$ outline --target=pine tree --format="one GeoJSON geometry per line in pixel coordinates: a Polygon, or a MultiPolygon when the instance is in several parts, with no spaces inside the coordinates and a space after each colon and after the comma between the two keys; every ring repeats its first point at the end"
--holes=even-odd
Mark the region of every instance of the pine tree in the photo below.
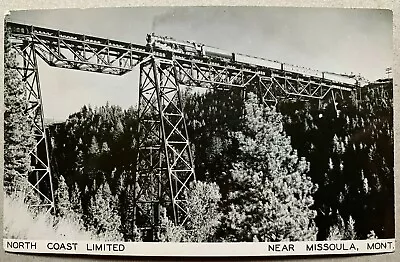
{"type": "Polygon", "coordinates": [[[25,99],[25,90],[22,83],[21,78],[17,71],[12,68],[17,66],[16,55],[12,50],[8,30],[5,30],[4,63],[4,148],[4,189],[7,194],[11,194],[16,193],[21,194],[25,192],[28,186],[27,175],[30,164],[30,158],[29,151],[34,147],[34,140],[31,131],[31,125],[27,116],[24,112],[27,106],[25,99]]]}
{"type": "Polygon", "coordinates": [[[163,210],[161,217],[161,226],[162,230],[160,238],[161,242],[209,242],[215,240],[215,234],[219,225],[222,214],[219,210],[218,204],[221,198],[221,195],[219,191],[219,187],[214,183],[210,183],[198,181],[195,181],[189,184],[189,189],[187,193],[187,201],[185,205],[189,219],[186,226],[184,227],[180,225],[174,225],[166,216],[165,210],[163,210]]]}
{"type": "Polygon", "coordinates": [[[58,187],[54,194],[55,198],[56,214],[57,216],[62,218],[67,217],[70,212],[72,211],[71,206],[71,204],[69,198],[68,187],[63,176],[60,176],[58,183],[58,187]]]}
{"type": "Polygon", "coordinates": [[[166,217],[166,212],[165,208],[161,210],[161,230],[159,240],[161,242],[186,242],[188,239],[188,233],[182,225],[174,225],[174,223],[166,217]]]}
{"type": "Polygon", "coordinates": [[[77,177],[78,177],[82,176],[84,172],[84,168],[83,153],[81,149],[78,149],[76,152],[76,158],[74,162],[75,166],[75,168],[74,170],[77,177]]]}
{"type": "Polygon", "coordinates": [[[333,241],[336,240],[343,240],[344,237],[343,234],[342,230],[336,223],[329,228],[329,234],[327,240],[333,241]]]}
{"type": "Polygon", "coordinates": [[[81,193],[79,189],[78,184],[75,182],[72,190],[71,193],[70,201],[72,210],[78,214],[78,215],[82,215],[83,214],[81,198],[81,193]]]}
{"type": "Polygon", "coordinates": [[[333,215],[334,219],[334,221],[333,225],[330,226],[329,230],[329,234],[327,238],[327,240],[344,240],[345,238],[346,230],[346,226],[342,217],[339,213],[340,212],[336,211],[336,214],[333,215]]]}
{"type": "Polygon", "coordinates": [[[349,216],[349,218],[346,225],[346,231],[344,235],[344,238],[347,240],[353,240],[357,239],[357,234],[355,228],[355,220],[351,217],[353,216],[349,216]]]}
{"type": "Polygon", "coordinates": [[[231,172],[234,186],[229,196],[229,207],[225,222],[225,226],[228,233],[228,241],[252,241],[255,237],[260,241],[286,241],[313,240],[317,234],[313,221],[316,212],[310,209],[314,202],[312,195],[317,188],[306,175],[309,165],[303,157],[299,159],[296,152],[291,147],[290,138],[285,135],[281,121],[281,115],[272,110],[262,108],[257,102],[256,98],[253,94],[249,94],[249,98],[245,105],[246,113],[244,130],[233,134],[239,143],[241,152],[239,161],[235,163],[231,172]]]}
{"type": "Polygon", "coordinates": [[[368,233],[367,238],[367,239],[371,240],[378,239],[378,238],[375,233],[374,230],[372,230],[368,233]]]}
{"type": "Polygon", "coordinates": [[[125,241],[134,241],[136,242],[141,241],[142,236],[138,229],[134,223],[134,199],[135,199],[133,186],[127,185],[126,190],[122,191],[121,190],[120,201],[121,224],[121,231],[124,235],[125,241]]]}
{"type": "Polygon", "coordinates": [[[105,153],[103,152],[107,153],[111,150],[110,149],[107,143],[108,142],[103,142],[101,150],[102,153],[105,153]]]}
{"type": "Polygon", "coordinates": [[[221,196],[219,189],[216,183],[210,183],[198,181],[190,183],[187,201],[187,206],[190,219],[187,226],[190,231],[189,238],[191,242],[199,242],[212,241],[218,226],[219,226],[222,213],[218,210],[218,206],[221,196]]]}
{"type": "Polygon", "coordinates": [[[121,220],[116,207],[115,204],[116,201],[114,196],[112,196],[111,191],[108,184],[104,182],[98,189],[95,195],[91,197],[89,206],[90,220],[92,221],[86,221],[88,225],[88,229],[92,231],[97,233],[102,239],[107,240],[113,240],[117,241],[122,239],[122,235],[119,231],[121,226],[121,220]]]}

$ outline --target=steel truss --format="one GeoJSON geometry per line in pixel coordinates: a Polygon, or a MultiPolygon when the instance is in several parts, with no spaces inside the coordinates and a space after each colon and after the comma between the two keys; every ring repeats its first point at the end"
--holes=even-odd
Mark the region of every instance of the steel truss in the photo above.
{"type": "Polygon", "coordinates": [[[146,232],[147,239],[156,241],[159,230],[161,207],[166,207],[166,211],[177,225],[184,225],[189,219],[185,203],[189,183],[195,179],[194,169],[181,98],[181,89],[186,86],[228,90],[235,88],[243,89],[243,94],[250,91],[258,94],[262,103],[275,105],[279,100],[288,98],[325,100],[342,98],[353,94],[356,86],[313,76],[309,76],[294,72],[234,62],[228,60],[203,57],[195,57],[163,50],[152,50],[140,45],[40,27],[8,22],[15,49],[23,61],[22,66],[17,69],[24,81],[30,106],[27,112],[34,124],[33,132],[37,138],[37,144],[31,152],[33,168],[32,188],[42,196],[44,206],[48,205],[49,209],[54,208],[54,202],[48,151],[43,120],[43,109],[40,89],[36,55],[40,56],[49,66],[115,75],[124,75],[140,65],[138,146],[137,169],[134,175],[134,220],[136,225],[146,232]],[[39,183],[46,183],[43,187],[39,183]]]}
{"type": "Polygon", "coordinates": [[[353,89],[349,87],[338,85],[330,80],[330,82],[323,79],[294,73],[290,73],[283,71],[270,71],[250,70],[246,67],[234,68],[230,64],[220,65],[213,64],[200,61],[176,58],[172,60],[177,64],[179,82],[185,85],[190,86],[206,87],[216,89],[242,88],[245,92],[252,91],[257,93],[263,102],[268,105],[276,105],[279,100],[296,97],[298,99],[319,99],[317,100],[335,99],[339,97],[343,98],[352,94],[353,89]]]}
{"type": "Polygon", "coordinates": [[[13,37],[23,40],[26,39],[35,43],[37,54],[49,65],[55,67],[102,73],[106,74],[121,75],[131,71],[135,66],[151,54],[146,51],[146,47],[140,45],[101,38],[57,30],[9,22],[7,24],[11,30],[13,37]]]}
{"type": "Polygon", "coordinates": [[[140,228],[151,230],[150,238],[157,238],[161,204],[167,208],[167,212],[172,215],[174,223],[183,226],[188,219],[186,200],[186,194],[189,189],[189,183],[195,180],[194,168],[182,104],[180,86],[178,81],[176,64],[169,60],[153,58],[140,66],[139,103],[139,140],[138,170],[135,180],[136,203],[135,220],[139,222],[142,218],[143,223],[140,228]]]}
{"type": "Polygon", "coordinates": [[[29,152],[31,159],[31,167],[28,173],[28,187],[24,194],[26,198],[31,198],[33,193],[34,203],[29,203],[31,207],[37,210],[48,212],[54,211],[54,200],[52,178],[47,140],[46,137],[44,122],[43,105],[40,86],[39,76],[36,53],[36,47],[33,41],[28,41],[18,42],[12,41],[12,48],[16,53],[19,64],[14,69],[20,74],[26,93],[27,108],[25,108],[25,113],[31,121],[32,134],[35,136],[35,143],[33,147],[29,152]]]}

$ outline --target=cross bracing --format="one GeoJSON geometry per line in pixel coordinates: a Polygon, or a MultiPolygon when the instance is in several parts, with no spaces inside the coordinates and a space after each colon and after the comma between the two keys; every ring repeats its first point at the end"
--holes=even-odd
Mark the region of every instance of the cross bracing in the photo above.
{"type": "Polygon", "coordinates": [[[109,39],[16,23],[8,22],[7,26],[11,33],[12,46],[21,61],[17,69],[25,85],[29,107],[26,111],[33,123],[32,131],[37,141],[35,147],[31,150],[32,168],[29,175],[32,189],[41,196],[42,202],[39,206],[50,211],[54,206],[54,200],[48,150],[44,125],[43,103],[40,90],[37,56],[53,67],[116,75],[123,75],[139,67],[140,72],[139,89],[139,99],[138,156],[131,156],[137,160],[137,169],[134,173],[134,220],[137,226],[147,231],[151,239],[156,239],[160,220],[160,206],[166,207],[175,224],[184,225],[189,219],[185,203],[189,183],[195,179],[194,167],[182,104],[181,89],[186,86],[228,90],[234,88],[241,88],[243,92],[252,91],[256,92],[264,104],[275,104],[281,99],[293,98],[298,99],[316,99],[321,100],[342,98],[354,95],[356,85],[286,70],[227,60],[192,55],[109,39]]]}

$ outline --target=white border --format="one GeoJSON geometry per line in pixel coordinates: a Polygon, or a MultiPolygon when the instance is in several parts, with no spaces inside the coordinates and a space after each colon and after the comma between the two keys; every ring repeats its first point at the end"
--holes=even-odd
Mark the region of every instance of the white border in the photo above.
{"type": "Polygon", "coordinates": [[[225,256],[235,256],[239,257],[248,256],[288,256],[311,255],[352,254],[381,253],[395,252],[395,239],[360,240],[332,241],[315,241],[293,242],[250,242],[228,243],[169,243],[128,242],[69,241],[34,240],[3,239],[3,249],[9,252],[28,253],[78,254],[94,255],[147,256],[154,256],[156,250],[162,249],[163,256],[178,256],[183,257],[206,256],[210,257],[225,256]],[[96,246],[101,249],[103,250],[96,250],[96,246]]]}
{"type": "MultiPolygon", "coordinates": [[[[206,0],[202,1],[194,0],[156,0],[146,2],[142,0],[90,0],[86,1],[78,0],[36,0],[32,1],[20,0],[15,0],[11,1],[0,1],[0,12],[4,14],[11,9],[65,8],[86,8],[101,7],[130,6],[151,6],[190,5],[226,5],[235,6],[239,5],[268,6],[320,7],[359,8],[377,8],[390,9],[394,11],[394,33],[393,31],[394,61],[393,68],[395,69],[394,73],[395,87],[400,75],[398,70],[400,67],[400,57],[398,52],[400,47],[400,25],[399,21],[400,7],[400,1],[396,0],[333,0],[329,1],[319,0],[260,0],[206,0]]],[[[243,243],[221,244],[214,243],[210,244],[191,244],[190,249],[185,248],[190,254],[199,253],[199,250],[192,249],[206,248],[210,245],[217,245],[226,251],[217,253],[226,253],[230,256],[235,256],[235,253],[244,253],[243,249],[238,251],[235,245],[239,244],[239,249],[245,248],[243,243]]],[[[172,243],[161,243],[159,246],[148,243],[132,243],[136,248],[140,248],[140,245],[151,245],[151,248],[157,248],[151,252],[151,256],[164,255],[174,250],[180,244],[172,243]]],[[[361,260],[387,262],[385,261],[400,261],[399,252],[393,253],[382,256],[345,258],[346,261],[359,261],[361,260]]],[[[20,256],[10,253],[4,253],[4,249],[11,252],[19,252],[16,250],[12,250],[5,248],[0,251],[0,261],[37,261],[38,257],[20,256]]],[[[399,135],[397,125],[398,110],[400,109],[400,105],[397,101],[400,93],[400,89],[394,88],[394,111],[395,145],[395,159],[397,159],[398,146],[397,135],[399,135]]],[[[71,261],[68,257],[43,257],[38,260],[51,261],[71,261]]],[[[3,115],[0,113],[0,140],[3,141],[3,115]]],[[[399,224],[397,220],[399,216],[398,208],[396,208],[396,236],[399,236],[399,224]]],[[[0,62],[0,80],[3,81],[3,64],[0,62]]],[[[0,225],[2,225],[3,215],[3,209],[0,207],[0,225]]],[[[331,257],[329,260],[342,261],[344,257],[337,257],[336,259],[331,257]]],[[[397,192],[397,185],[395,197],[397,204],[400,196],[397,192]]],[[[3,169],[3,158],[0,157],[1,174],[3,169]]],[[[399,164],[395,161],[395,174],[397,174],[399,164]]],[[[211,256],[208,250],[201,251],[207,256],[211,256]]],[[[249,243],[245,246],[260,245],[260,243],[249,243]]],[[[3,59],[2,48],[0,44],[0,58],[3,59]]],[[[313,259],[313,261],[319,261],[329,259],[325,258],[313,259]]],[[[295,242],[297,251],[297,245],[301,245],[305,242],[295,242]]],[[[0,156],[4,148],[0,145],[0,156]]],[[[2,175],[0,175],[0,184],[3,182],[2,175]]],[[[134,253],[140,255],[140,253],[137,249],[134,253]]],[[[34,241],[46,243],[51,241],[34,241]]],[[[73,252],[67,254],[77,254],[80,252],[73,252]]],[[[351,241],[355,243],[360,243],[360,241],[351,241]]],[[[54,251],[42,253],[56,253],[54,251]]],[[[4,89],[0,84],[0,90],[4,89]]],[[[325,254],[333,254],[335,253],[329,252],[325,254]]],[[[79,257],[76,261],[82,261],[79,257]]],[[[3,27],[3,20],[0,23],[3,27]]],[[[2,33],[0,39],[3,40],[2,33]]],[[[0,101],[4,101],[1,96],[0,101]]],[[[5,238],[3,243],[7,243],[5,238]]],[[[143,246],[147,250],[150,248],[143,246]]],[[[395,175],[396,185],[397,176],[395,175]]],[[[0,235],[3,235],[2,229],[0,235]]],[[[377,240],[377,242],[386,240],[377,240]]],[[[85,261],[90,258],[86,257],[85,261]]],[[[325,241],[321,243],[329,243],[325,241]]],[[[127,245],[131,243],[123,243],[127,245]]]]}

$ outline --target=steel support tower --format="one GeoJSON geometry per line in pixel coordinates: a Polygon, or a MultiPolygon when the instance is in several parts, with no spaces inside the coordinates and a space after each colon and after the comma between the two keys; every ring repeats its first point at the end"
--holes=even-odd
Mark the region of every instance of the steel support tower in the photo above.
{"type": "Polygon", "coordinates": [[[6,26],[10,29],[13,46],[21,61],[19,67],[13,68],[19,72],[25,85],[29,107],[26,112],[33,123],[32,133],[37,137],[37,143],[31,152],[32,168],[29,179],[33,190],[39,194],[42,200],[41,207],[54,208],[54,202],[51,171],[49,165],[49,156],[44,125],[43,104],[40,92],[40,86],[37,62],[37,56],[53,67],[116,75],[123,75],[140,66],[139,101],[138,156],[132,156],[137,162],[137,169],[133,170],[134,204],[134,223],[145,232],[149,240],[157,240],[157,233],[159,229],[161,208],[164,207],[176,225],[185,225],[189,218],[185,204],[190,182],[196,179],[182,104],[181,89],[187,87],[197,87],[228,90],[235,88],[241,88],[244,94],[249,91],[256,92],[264,104],[275,104],[281,99],[291,98],[324,100],[342,98],[353,95],[356,86],[300,73],[230,61],[211,60],[206,57],[195,57],[160,49],[152,50],[145,46],[102,38],[23,24],[8,22],[6,26]]]}
{"type": "Polygon", "coordinates": [[[189,183],[195,179],[194,169],[182,103],[180,87],[177,76],[175,63],[171,60],[152,58],[148,61],[140,65],[139,100],[139,133],[142,137],[139,141],[138,168],[135,180],[135,190],[140,197],[135,200],[136,211],[135,216],[144,218],[144,226],[156,234],[160,216],[160,207],[168,203],[172,204],[167,211],[171,214],[175,224],[184,225],[188,217],[185,201],[189,183]],[[149,218],[148,214],[153,214],[149,218]]]}
{"type": "Polygon", "coordinates": [[[54,200],[52,176],[50,166],[50,161],[48,151],[48,146],[44,121],[43,103],[41,93],[35,45],[34,41],[11,41],[12,49],[16,52],[18,65],[14,68],[20,75],[25,90],[27,106],[24,111],[30,121],[31,132],[35,139],[34,146],[29,152],[31,159],[31,166],[28,172],[28,187],[24,193],[25,197],[31,197],[36,198],[30,206],[41,211],[49,212],[54,209],[54,200]]]}

